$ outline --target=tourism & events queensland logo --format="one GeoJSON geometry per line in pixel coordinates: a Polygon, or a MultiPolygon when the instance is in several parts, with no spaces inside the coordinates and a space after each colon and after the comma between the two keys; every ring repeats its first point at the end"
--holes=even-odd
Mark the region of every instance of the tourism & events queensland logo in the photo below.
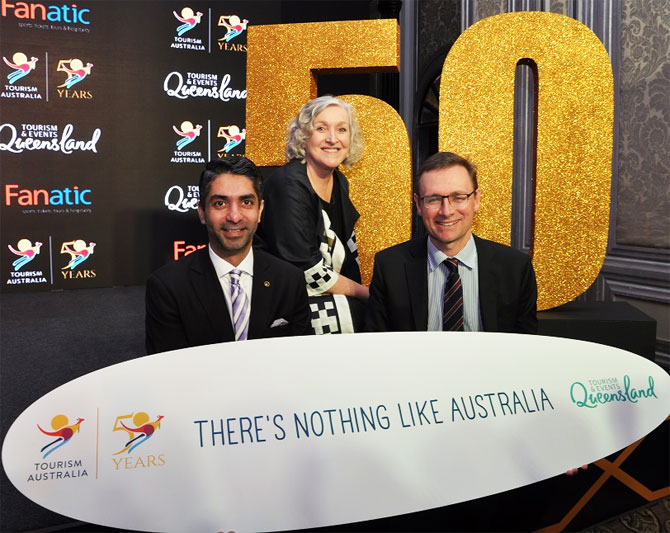
{"type": "MultiPolygon", "coordinates": [[[[9,83],[4,83],[4,90],[0,93],[0,97],[5,98],[37,100],[43,99],[43,94],[35,83],[39,77],[35,73],[39,59],[34,56],[29,57],[22,51],[15,51],[10,58],[3,55],[2,58],[5,65],[2,70],[3,75],[7,72],[6,78],[9,83]]],[[[41,78],[38,83],[43,84],[41,78]]]]}
{"type": "Polygon", "coordinates": [[[79,266],[90,259],[93,254],[96,243],[92,242],[87,243],[82,239],[75,239],[77,240],[66,241],[61,244],[60,253],[69,255],[70,258],[66,265],[61,268],[61,273],[64,280],[79,279],[91,279],[96,277],[96,271],[92,269],[80,269],[79,266]]]}
{"type": "Polygon", "coordinates": [[[41,447],[40,452],[42,461],[34,463],[34,470],[29,474],[27,482],[78,478],[89,476],[81,459],[63,458],[60,449],[70,443],[80,431],[84,418],[78,417],[71,422],[65,414],[58,414],[51,419],[50,426],[45,429],[38,423],[37,428],[46,439],[46,443],[41,447]],[[54,452],[62,458],[46,460],[54,452]]]}
{"type": "Polygon", "coordinates": [[[43,243],[39,241],[32,242],[29,238],[20,238],[15,246],[9,243],[8,248],[15,258],[12,262],[12,269],[6,282],[7,285],[33,284],[40,284],[47,283],[47,279],[42,270],[31,263],[37,258],[40,253],[43,243]]]}
{"type": "Polygon", "coordinates": [[[140,411],[135,413],[120,415],[116,417],[112,432],[119,432],[125,435],[122,440],[118,439],[122,444],[119,450],[112,454],[115,470],[130,470],[140,468],[160,467],[166,464],[165,455],[161,453],[141,454],[145,450],[147,441],[153,437],[160,428],[163,415],[158,415],[153,421],[147,412],[140,411]]]}
{"type": "Polygon", "coordinates": [[[217,156],[220,158],[225,157],[228,155],[233,155],[230,153],[246,139],[246,128],[241,129],[236,125],[228,125],[226,126],[219,126],[217,133],[217,139],[225,139],[225,144],[217,150],[217,156]]]}
{"type": "Polygon", "coordinates": [[[18,23],[18,28],[32,29],[89,33],[90,17],[91,13],[90,9],[77,4],[57,3],[48,4],[19,1],[11,3],[7,0],[2,0],[0,4],[0,15],[8,20],[15,19],[18,23]]]}
{"type": "Polygon", "coordinates": [[[625,374],[622,378],[612,377],[589,379],[584,382],[578,381],[573,382],[570,388],[570,398],[577,407],[593,409],[609,403],[627,402],[635,404],[642,400],[654,398],[658,399],[655,390],[654,378],[649,375],[647,381],[640,386],[640,383],[633,384],[629,375],[625,374]]]}
{"type": "Polygon", "coordinates": [[[246,43],[230,42],[242,35],[247,29],[249,20],[245,19],[241,20],[238,15],[220,15],[218,21],[218,26],[224,28],[226,32],[222,37],[218,39],[219,50],[239,52],[246,52],[247,48],[246,43]]]}
{"type": "Polygon", "coordinates": [[[201,11],[194,12],[189,6],[182,8],[180,12],[174,11],[172,13],[177,22],[176,34],[173,38],[173,42],[170,48],[177,49],[201,51],[205,51],[206,49],[202,39],[190,35],[186,37],[183,36],[200,24],[203,14],[201,11]]]}
{"type": "Polygon", "coordinates": [[[92,91],[84,86],[78,85],[90,76],[94,65],[90,61],[85,64],[80,58],[72,58],[68,59],[62,59],[58,61],[56,72],[63,72],[67,78],[61,84],[56,87],[59,98],[92,99],[93,95],[92,91]]]}
{"type": "Polygon", "coordinates": [[[69,123],[62,127],[56,124],[22,123],[17,126],[11,123],[0,124],[0,151],[5,151],[19,155],[25,151],[44,150],[59,152],[68,155],[78,152],[90,152],[97,153],[97,144],[101,136],[101,128],[96,128],[88,138],[79,138],[79,133],[75,134],[75,128],[73,124],[69,123]]]}
{"type": "Polygon", "coordinates": [[[232,100],[245,100],[247,96],[247,89],[239,89],[231,88],[231,75],[227,73],[223,75],[210,73],[192,72],[183,73],[176,71],[168,73],[163,84],[163,91],[170,97],[181,99],[196,98],[202,97],[218,99],[224,102],[228,102],[232,100]]]}
{"type": "Polygon", "coordinates": [[[197,185],[188,185],[186,189],[179,185],[172,185],[166,192],[164,199],[164,203],[168,210],[184,213],[197,209],[199,201],[199,190],[197,185]]]}

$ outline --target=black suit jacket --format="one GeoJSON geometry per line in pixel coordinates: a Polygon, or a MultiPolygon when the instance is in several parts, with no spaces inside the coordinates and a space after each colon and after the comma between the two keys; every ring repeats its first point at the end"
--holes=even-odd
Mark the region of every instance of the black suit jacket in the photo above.
{"type": "MultiPolygon", "coordinates": [[[[209,256],[208,248],[204,248],[157,270],[148,278],[146,288],[146,347],[149,354],[182,348],[234,340],[234,331],[219,280],[209,256]]],[[[309,309],[303,271],[262,251],[254,250],[254,268],[248,338],[253,339],[294,335],[305,335],[311,333],[309,309]],[[280,319],[280,325],[271,326],[280,319]]]]}
{"type": "MultiPolygon", "coordinates": [[[[366,322],[366,331],[427,331],[428,318],[427,240],[424,236],[381,251],[376,255],[366,322]]],[[[529,256],[513,248],[473,236],[477,247],[480,309],[483,331],[499,332],[535,333],[537,329],[536,304],[537,300],[537,287],[533,268],[529,256]]]]}

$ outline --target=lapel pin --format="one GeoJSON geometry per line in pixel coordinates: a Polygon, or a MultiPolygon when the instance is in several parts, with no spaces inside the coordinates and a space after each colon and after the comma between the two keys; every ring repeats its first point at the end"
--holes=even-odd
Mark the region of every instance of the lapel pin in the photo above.
{"type": "Polygon", "coordinates": [[[266,281],[268,280],[264,281],[264,286],[266,287],[270,287],[270,281],[266,281]]]}

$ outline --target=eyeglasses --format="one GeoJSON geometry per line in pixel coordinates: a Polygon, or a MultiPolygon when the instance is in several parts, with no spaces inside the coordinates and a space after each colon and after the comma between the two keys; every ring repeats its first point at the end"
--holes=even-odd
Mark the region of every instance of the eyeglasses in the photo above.
{"type": "Polygon", "coordinates": [[[448,200],[449,204],[453,207],[464,205],[468,201],[469,197],[475,194],[476,190],[468,194],[460,193],[456,193],[448,195],[430,195],[419,197],[424,207],[432,210],[440,208],[444,199],[448,200]]]}

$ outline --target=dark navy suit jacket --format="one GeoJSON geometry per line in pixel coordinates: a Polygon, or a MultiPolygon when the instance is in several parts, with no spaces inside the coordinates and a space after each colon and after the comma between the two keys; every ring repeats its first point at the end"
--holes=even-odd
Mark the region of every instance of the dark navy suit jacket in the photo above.
{"type": "MultiPolygon", "coordinates": [[[[428,320],[427,239],[423,236],[381,251],[376,255],[366,322],[366,331],[427,331],[428,320]]],[[[536,314],[537,290],[535,275],[529,256],[508,246],[474,236],[477,249],[480,309],[483,331],[500,332],[535,333],[537,329],[537,318],[536,314]]]]}

